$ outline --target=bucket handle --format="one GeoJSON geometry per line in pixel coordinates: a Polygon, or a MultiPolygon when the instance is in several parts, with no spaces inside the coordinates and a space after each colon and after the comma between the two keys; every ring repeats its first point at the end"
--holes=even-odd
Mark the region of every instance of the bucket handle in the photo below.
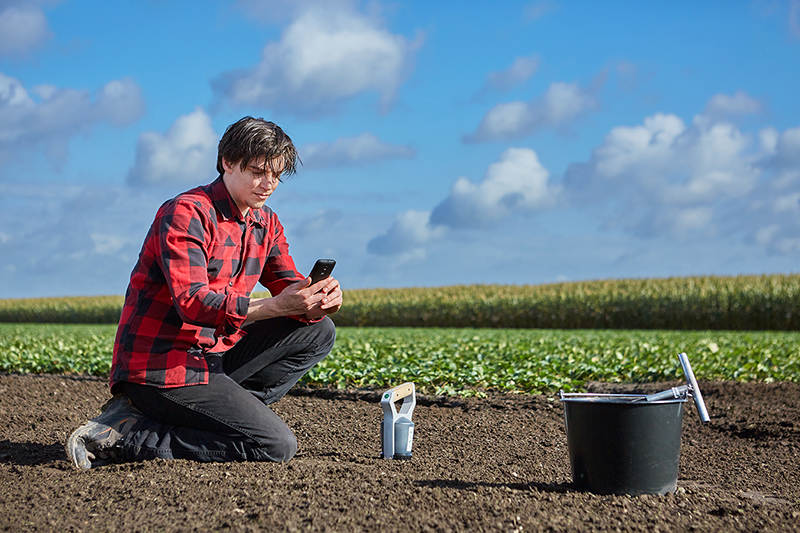
{"type": "Polygon", "coordinates": [[[647,402],[685,398],[689,388],[687,384],[681,386],[672,388],[661,392],[650,394],[643,398],[647,402]]]}
{"type": "Polygon", "coordinates": [[[695,376],[686,354],[682,352],[678,354],[678,357],[682,366],[686,377],[689,390],[694,400],[702,423],[707,423],[711,421],[707,411],[705,403],[695,376]]]}

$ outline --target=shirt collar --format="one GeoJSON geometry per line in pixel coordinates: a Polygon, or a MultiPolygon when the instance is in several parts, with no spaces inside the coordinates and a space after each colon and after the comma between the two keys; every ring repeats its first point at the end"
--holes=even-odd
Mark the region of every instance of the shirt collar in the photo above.
{"type": "Polygon", "coordinates": [[[249,225],[256,224],[264,226],[263,216],[260,209],[249,209],[246,216],[243,218],[240,211],[229,193],[221,175],[216,180],[209,185],[209,193],[216,210],[226,219],[234,219],[245,222],[249,225]]]}

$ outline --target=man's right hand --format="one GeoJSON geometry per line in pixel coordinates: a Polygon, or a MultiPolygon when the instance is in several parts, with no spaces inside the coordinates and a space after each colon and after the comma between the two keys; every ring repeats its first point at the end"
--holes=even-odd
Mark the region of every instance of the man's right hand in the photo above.
{"type": "Polygon", "coordinates": [[[303,315],[318,305],[327,294],[320,291],[326,284],[327,280],[321,280],[312,285],[310,276],[286,287],[283,291],[273,298],[280,302],[280,308],[284,314],[280,316],[299,315],[303,315]]]}
{"type": "Polygon", "coordinates": [[[274,297],[251,300],[248,309],[247,319],[244,325],[248,325],[254,321],[285,316],[304,315],[313,308],[318,307],[322,299],[326,297],[326,293],[320,290],[328,283],[326,278],[312,285],[310,277],[291,284],[274,297]]]}

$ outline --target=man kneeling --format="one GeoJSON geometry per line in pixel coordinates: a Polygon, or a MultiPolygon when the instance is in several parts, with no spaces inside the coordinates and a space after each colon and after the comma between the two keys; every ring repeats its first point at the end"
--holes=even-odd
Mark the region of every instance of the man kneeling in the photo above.
{"type": "Polygon", "coordinates": [[[289,461],[297,451],[297,442],[290,428],[269,408],[333,348],[335,329],[328,315],[336,312],[342,304],[342,289],[332,276],[313,284],[297,271],[277,215],[264,204],[281,181],[280,176],[294,173],[298,159],[292,140],[276,124],[247,116],[228,127],[219,144],[217,166],[219,177],[213,182],[178,195],[161,206],[146,237],[128,287],[115,341],[110,381],[113,398],[102,408],[102,413],[73,432],[66,443],[67,456],[81,470],[105,463],[153,458],[183,458],[204,461],[258,460],[289,461]],[[250,294],[259,280],[274,297],[251,300],[250,294]]]}

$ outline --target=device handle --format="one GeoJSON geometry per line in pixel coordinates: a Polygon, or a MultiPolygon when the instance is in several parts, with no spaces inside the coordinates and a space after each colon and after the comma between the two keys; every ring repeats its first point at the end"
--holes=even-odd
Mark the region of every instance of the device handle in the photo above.
{"type": "Polygon", "coordinates": [[[414,386],[413,382],[407,382],[384,392],[381,403],[392,403],[404,398],[414,393],[414,386]]]}

